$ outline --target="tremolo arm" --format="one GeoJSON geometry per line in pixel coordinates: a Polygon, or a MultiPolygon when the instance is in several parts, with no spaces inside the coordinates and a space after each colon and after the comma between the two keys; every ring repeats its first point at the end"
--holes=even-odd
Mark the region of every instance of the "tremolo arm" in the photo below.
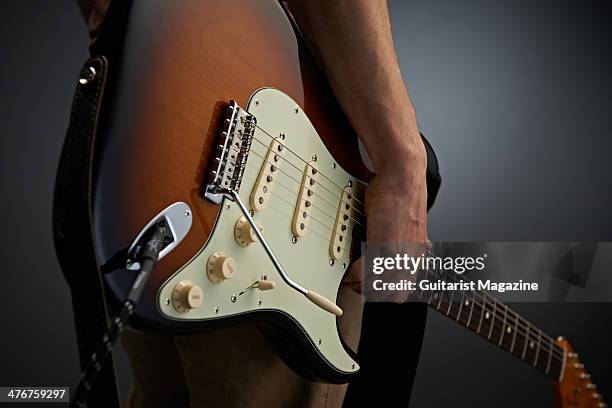
{"type": "Polygon", "coordinates": [[[256,125],[256,119],[239,107],[233,100],[228,109],[228,117],[224,123],[224,129],[222,133],[222,142],[218,147],[217,155],[215,159],[215,170],[213,170],[209,184],[205,188],[204,196],[215,203],[220,203],[224,197],[237,203],[243,215],[249,223],[281,278],[292,288],[299,292],[316,305],[334,315],[340,316],[344,313],[336,304],[323,296],[302,286],[290,278],[274,254],[270,246],[257,225],[251,214],[239,195],[240,186],[256,125]]]}

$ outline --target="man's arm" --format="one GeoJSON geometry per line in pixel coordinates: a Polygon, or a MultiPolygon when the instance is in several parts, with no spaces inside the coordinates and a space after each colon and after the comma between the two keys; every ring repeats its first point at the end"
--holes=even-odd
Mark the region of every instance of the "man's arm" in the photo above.
{"type": "MultiPolygon", "coordinates": [[[[427,242],[427,228],[426,153],[419,133],[414,110],[403,81],[394,48],[386,0],[287,0],[289,7],[309,46],[325,72],[340,104],[364,145],[375,167],[375,174],[366,191],[367,238],[369,242],[427,242]]],[[[346,279],[346,283],[358,290],[361,273],[354,267],[346,279]]]]}
{"type": "MultiPolygon", "coordinates": [[[[426,220],[426,156],[417,125],[415,113],[402,78],[393,43],[386,0],[287,0],[289,7],[313,53],[323,68],[340,104],[364,145],[375,167],[375,177],[370,181],[366,194],[366,213],[368,221],[367,239],[371,242],[423,242],[427,241],[426,220]]],[[[104,15],[110,0],[78,0],[90,30],[96,30],[104,15]]],[[[355,268],[347,277],[347,283],[353,281],[355,289],[359,287],[359,273],[355,268]]]]}

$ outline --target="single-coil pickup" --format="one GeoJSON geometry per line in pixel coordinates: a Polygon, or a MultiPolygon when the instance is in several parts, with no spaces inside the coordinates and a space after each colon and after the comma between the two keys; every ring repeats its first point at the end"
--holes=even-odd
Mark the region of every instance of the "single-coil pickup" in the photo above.
{"type": "Polygon", "coordinates": [[[312,204],[317,186],[319,174],[316,162],[310,161],[305,167],[299,192],[295,208],[292,224],[292,231],[296,237],[301,237],[306,234],[312,209],[312,204]]]}
{"type": "Polygon", "coordinates": [[[250,206],[253,211],[261,211],[266,207],[270,197],[271,191],[278,176],[279,172],[279,168],[283,161],[282,152],[283,154],[284,147],[279,138],[272,140],[267,152],[267,153],[263,162],[257,179],[250,196],[250,206]]]}
{"type": "Polygon", "coordinates": [[[337,260],[343,256],[346,244],[351,232],[353,212],[353,193],[350,187],[345,187],[342,191],[335,223],[332,231],[332,235],[330,243],[329,251],[331,259],[337,260]]]}

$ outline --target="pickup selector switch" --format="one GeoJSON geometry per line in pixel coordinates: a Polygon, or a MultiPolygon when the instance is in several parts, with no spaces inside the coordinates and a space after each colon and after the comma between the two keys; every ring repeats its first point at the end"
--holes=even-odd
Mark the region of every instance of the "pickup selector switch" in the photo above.
{"type": "Polygon", "coordinates": [[[176,285],[172,293],[172,303],[175,309],[180,313],[185,313],[192,309],[195,309],[201,306],[203,299],[203,293],[201,288],[192,282],[187,280],[183,280],[176,285]]]}
{"type": "MultiPolygon", "coordinates": [[[[252,227],[248,221],[245,217],[240,217],[235,224],[234,235],[237,243],[241,246],[246,247],[254,242],[258,241],[257,235],[252,227]]],[[[259,231],[263,232],[263,225],[259,221],[255,221],[259,231]]]]}
{"type": "Polygon", "coordinates": [[[207,264],[207,275],[211,282],[215,283],[219,283],[226,279],[230,279],[233,275],[236,269],[236,264],[234,259],[228,256],[224,252],[219,251],[212,254],[209,258],[207,264]]]}

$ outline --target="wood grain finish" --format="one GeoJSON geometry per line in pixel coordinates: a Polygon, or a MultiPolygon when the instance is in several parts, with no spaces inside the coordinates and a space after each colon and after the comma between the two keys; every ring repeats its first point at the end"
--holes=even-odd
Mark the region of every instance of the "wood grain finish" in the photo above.
{"type": "Polygon", "coordinates": [[[554,385],[555,395],[555,405],[559,408],[605,408],[607,406],[593,381],[572,347],[568,341],[562,337],[557,340],[558,345],[566,351],[565,367],[562,379],[554,385]]]}
{"type": "MultiPolygon", "coordinates": [[[[202,197],[202,188],[208,175],[211,157],[215,148],[220,117],[228,101],[233,98],[244,107],[248,98],[257,88],[272,87],[280,89],[300,104],[330,151],[343,167],[358,177],[368,180],[369,174],[360,159],[355,135],[335,101],[327,83],[277,2],[237,0],[230,3],[220,0],[171,2],[157,0],[133,2],[122,65],[116,83],[115,99],[108,101],[109,120],[98,146],[94,200],[94,224],[98,255],[102,265],[119,251],[127,247],[142,227],[163,208],[177,201],[184,201],[193,209],[194,219],[192,228],[185,240],[159,264],[148,284],[138,309],[138,321],[144,319],[149,326],[159,320],[154,299],[160,284],[192,258],[206,243],[218,213],[218,207],[202,197]]],[[[128,272],[117,271],[109,282],[117,297],[121,297],[121,288],[131,279],[128,272]]]]}

